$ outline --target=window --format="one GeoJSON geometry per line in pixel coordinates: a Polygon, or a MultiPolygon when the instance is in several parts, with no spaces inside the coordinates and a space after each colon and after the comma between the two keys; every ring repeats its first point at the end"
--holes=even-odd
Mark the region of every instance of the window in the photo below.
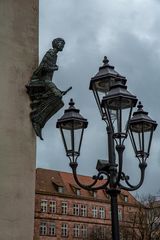
{"type": "Polygon", "coordinates": [[[76,237],[80,237],[80,225],[78,224],[74,224],[73,232],[73,236],[76,237]]]}
{"type": "Polygon", "coordinates": [[[41,208],[41,212],[47,212],[47,207],[48,201],[46,200],[41,200],[41,205],[40,203],[41,208]]]}
{"type": "Polygon", "coordinates": [[[40,235],[47,235],[47,224],[44,222],[43,221],[40,225],[40,235]]]}
{"type": "Polygon", "coordinates": [[[80,189],[76,189],[76,195],[79,196],[81,195],[80,189]]]}
{"type": "Polygon", "coordinates": [[[106,237],[106,233],[105,235],[106,231],[106,230],[103,226],[101,229],[101,239],[105,239],[106,237]]]}
{"type": "Polygon", "coordinates": [[[50,201],[50,203],[49,207],[50,213],[55,213],[56,211],[56,202],[54,201],[50,201]]]}
{"type": "Polygon", "coordinates": [[[58,191],[59,193],[63,193],[64,188],[62,186],[58,186],[58,191]]]}
{"type": "Polygon", "coordinates": [[[82,225],[81,230],[81,234],[82,238],[87,238],[88,232],[87,234],[88,230],[87,232],[87,226],[86,225],[82,225]]]}
{"type": "Polygon", "coordinates": [[[87,206],[85,205],[81,205],[81,216],[85,217],[86,215],[87,217],[87,206]]]}
{"type": "Polygon", "coordinates": [[[79,204],[73,204],[73,215],[79,216],[79,204]]]}
{"type": "Polygon", "coordinates": [[[111,207],[109,210],[109,219],[111,219],[111,207]]]}
{"type": "Polygon", "coordinates": [[[101,219],[104,219],[105,217],[105,209],[102,207],[100,207],[99,210],[99,214],[101,219]]]}
{"type": "Polygon", "coordinates": [[[122,221],[122,209],[118,209],[118,217],[119,221],[122,221]]]}
{"type": "Polygon", "coordinates": [[[128,202],[128,196],[124,196],[124,201],[127,202],[128,202]]]}
{"type": "Polygon", "coordinates": [[[56,228],[54,223],[51,223],[49,227],[49,235],[54,236],[56,235],[56,228]]]}
{"type": "Polygon", "coordinates": [[[62,214],[65,214],[66,216],[67,212],[68,206],[67,202],[62,202],[61,206],[61,210],[62,214]]]}
{"type": "Polygon", "coordinates": [[[106,234],[106,228],[101,226],[94,226],[93,231],[93,233],[95,237],[95,239],[106,239],[106,236],[108,240],[108,238],[106,234]]]}
{"type": "Polygon", "coordinates": [[[93,234],[95,238],[98,238],[100,234],[97,232],[99,232],[97,227],[95,225],[93,229],[93,234]]]}
{"type": "Polygon", "coordinates": [[[94,218],[96,218],[98,214],[98,212],[97,207],[93,206],[95,207],[92,207],[92,214],[94,218]]]}
{"type": "Polygon", "coordinates": [[[93,196],[95,199],[97,195],[96,191],[93,191],[93,196]]]}
{"type": "Polygon", "coordinates": [[[92,197],[96,198],[97,196],[97,192],[92,190],[91,189],[90,193],[92,197]]]}
{"type": "Polygon", "coordinates": [[[61,230],[61,236],[63,237],[67,237],[68,235],[68,224],[64,223],[62,223],[61,230]]]}

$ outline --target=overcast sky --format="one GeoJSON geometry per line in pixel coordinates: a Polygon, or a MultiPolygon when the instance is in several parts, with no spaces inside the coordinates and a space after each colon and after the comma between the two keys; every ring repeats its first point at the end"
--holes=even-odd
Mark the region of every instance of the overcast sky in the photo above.
{"type": "MultiPolygon", "coordinates": [[[[79,1],[73,0],[40,0],[39,41],[39,58],[40,60],[48,49],[51,48],[51,43],[54,38],[61,37],[65,39],[66,43],[63,52],[59,53],[57,63],[59,66],[59,71],[55,72],[53,81],[61,90],[65,90],[72,85],[73,89],[63,98],[65,105],[60,111],[49,120],[43,130],[44,141],[37,139],[37,167],[49,168],[64,171],[70,171],[68,164],[69,162],[65,154],[59,130],[56,127],[56,121],[63,115],[64,109],[68,108],[68,103],[71,97],[74,99],[76,106],[84,117],[88,119],[89,123],[88,127],[84,134],[81,152],[79,159],[79,173],[85,175],[94,175],[97,159],[107,159],[107,138],[105,130],[105,124],[101,119],[92,92],[88,89],[91,77],[95,75],[102,64],[103,57],[106,55],[110,61],[110,64],[115,66],[115,70],[127,78],[127,82],[128,90],[134,94],[144,104],[144,110],[148,111],[150,116],[159,123],[160,121],[160,92],[159,88],[160,84],[160,0],[117,0],[113,1],[99,0],[83,0],[79,1]]],[[[145,181],[139,192],[156,194],[160,189],[160,130],[158,126],[154,136],[150,157],[148,160],[148,164],[145,181]]],[[[138,181],[138,162],[134,155],[131,146],[126,142],[125,158],[124,163],[125,169],[131,176],[134,182],[138,181]]]]}

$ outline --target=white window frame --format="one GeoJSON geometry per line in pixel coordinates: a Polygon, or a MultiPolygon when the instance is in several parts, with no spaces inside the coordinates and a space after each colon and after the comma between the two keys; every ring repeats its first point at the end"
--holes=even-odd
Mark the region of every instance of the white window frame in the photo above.
{"type": "Polygon", "coordinates": [[[97,196],[97,192],[95,191],[93,191],[93,197],[96,198],[97,196]]]}
{"type": "Polygon", "coordinates": [[[74,224],[73,231],[73,236],[76,237],[80,237],[80,224],[74,224]]]}
{"type": "Polygon", "coordinates": [[[40,204],[41,210],[41,212],[47,212],[48,208],[48,200],[42,199],[40,204]]]}
{"type": "Polygon", "coordinates": [[[52,200],[49,202],[49,209],[50,213],[56,213],[56,201],[52,200]]]}
{"type": "Polygon", "coordinates": [[[80,205],[76,203],[74,204],[73,205],[73,215],[78,216],[80,215],[80,205]]]}
{"type": "Polygon", "coordinates": [[[47,223],[45,222],[41,222],[40,225],[40,236],[48,235],[47,234],[47,223]]]}
{"type": "Polygon", "coordinates": [[[67,237],[68,235],[68,224],[66,223],[62,223],[61,228],[61,236],[63,237],[67,237]]]}
{"type": "Polygon", "coordinates": [[[81,195],[81,193],[80,189],[76,189],[76,195],[79,196],[81,195]]]}
{"type": "Polygon", "coordinates": [[[58,193],[63,193],[64,191],[64,187],[62,186],[58,186],[58,193]]]}
{"type": "Polygon", "coordinates": [[[118,217],[119,221],[122,221],[122,209],[120,208],[118,208],[118,217]]]}
{"type": "Polygon", "coordinates": [[[124,200],[127,204],[128,200],[128,196],[126,194],[124,197],[124,200]]]}
{"type": "Polygon", "coordinates": [[[65,215],[67,215],[68,209],[68,203],[66,202],[62,202],[61,205],[61,213],[65,215]]]}
{"type": "Polygon", "coordinates": [[[87,205],[83,204],[81,206],[81,216],[86,217],[87,217],[87,205]]]}
{"type": "Polygon", "coordinates": [[[92,214],[93,218],[97,218],[98,216],[98,210],[97,206],[93,206],[92,209],[92,214]]]}
{"type": "Polygon", "coordinates": [[[56,234],[56,227],[55,223],[50,223],[49,228],[49,235],[51,236],[55,236],[56,234]]]}
{"type": "Polygon", "coordinates": [[[82,225],[81,228],[81,234],[82,238],[87,238],[88,236],[88,229],[87,225],[82,225]]]}
{"type": "Polygon", "coordinates": [[[99,210],[99,215],[101,219],[105,219],[105,208],[104,207],[100,207],[99,210]]]}

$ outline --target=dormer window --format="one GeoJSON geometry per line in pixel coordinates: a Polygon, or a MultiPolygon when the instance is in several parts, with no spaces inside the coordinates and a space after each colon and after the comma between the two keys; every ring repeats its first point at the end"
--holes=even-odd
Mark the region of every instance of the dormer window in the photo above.
{"type": "Polygon", "coordinates": [[[93,197],[96,198],[97,196],[97,195],[96,191],[93,191],[93,197]]]}
{"type": "Polygon", "coordinates": [[[76,195],[79,196],[81,195],[80,190],[81,189],[76,189],[76,195]]]}
{"type": "Polygon", "coordinates": [[[64,191],[64,187],[62,182],[60,181],[58,180],[60,179],[55,179],[53,176],[51,180],[58,193],[63,193],[64,191]]]}
{"type": "Polygon", "coordinates": [[[95,198],[97,197],[97,192],[95,191],[90,191],[91,196],[95,198]]]}
{"type": "Polygon", "coordinates": [[[63,193],[64,192],[64,188],[62,186],[58,186],[58,193],[63,193]]]}
{"type": "Polygon", "coordinates": [[[128,196],[125,195],[124,197],[124,201],[127,202],[128,202],[128,196]]]}
{"type": "Polygon", "coordinates": [[[126,203],[128,202],[128,196],[123,194],[124,193],[120,194],[120,199],[126,203]]]}
{"type": "Polygon", "coordinates": [[[82,195],[81,194],[81,188],[80,190],[79,186],[70,184],[72,191],[78,196],[82,195]]]}

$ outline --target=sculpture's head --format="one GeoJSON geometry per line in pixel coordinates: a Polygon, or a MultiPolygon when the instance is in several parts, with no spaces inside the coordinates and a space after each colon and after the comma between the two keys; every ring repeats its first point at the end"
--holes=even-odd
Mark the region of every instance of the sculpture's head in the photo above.
{"type": "Polygon", "coordinates": [[[58,51],[62,51],[64,47],[65,43],[64,39],[60,38],[57,38],[53,40],[52,43],[52,47],[57,49],[58,51]]]}

